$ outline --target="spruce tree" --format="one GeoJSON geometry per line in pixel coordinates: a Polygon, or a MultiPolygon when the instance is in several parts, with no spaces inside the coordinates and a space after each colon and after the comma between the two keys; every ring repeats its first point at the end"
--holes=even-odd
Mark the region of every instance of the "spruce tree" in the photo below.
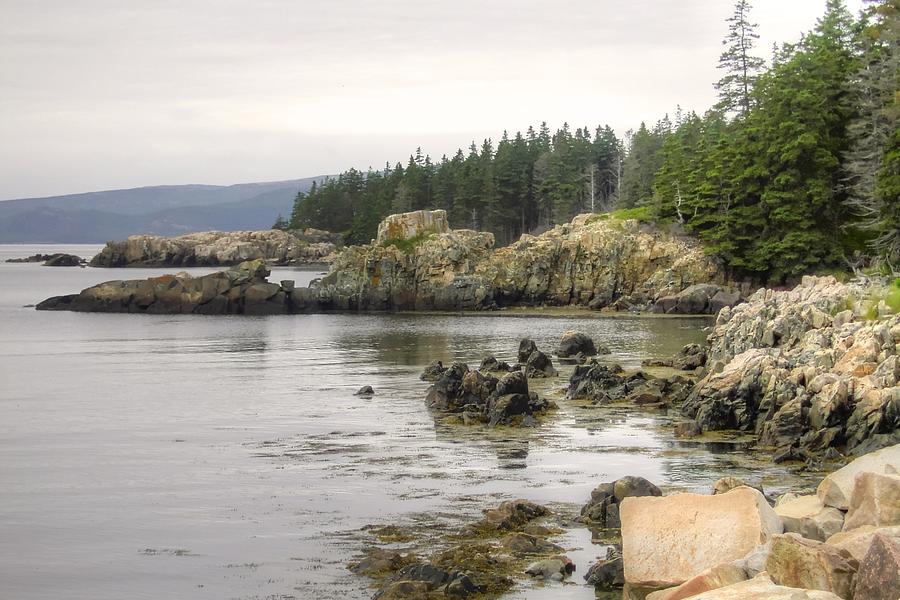
{"type": "Polygon", "coordinates": [[[715,85],[720,97],[718,108],[726,112],[737,112],[745,115],[750,108],[751,92],[754,84],[764,65],[764,61],[752,54],[755,43],[759,36],[756,32],[757,24],[751,22],[749,18],[751,7],[749,0],[737,0],[732,16],[727,19],[729,25],[727,34],[722,43],[726,48],[720,57],[718,67],[726,73],[715,85]]]}

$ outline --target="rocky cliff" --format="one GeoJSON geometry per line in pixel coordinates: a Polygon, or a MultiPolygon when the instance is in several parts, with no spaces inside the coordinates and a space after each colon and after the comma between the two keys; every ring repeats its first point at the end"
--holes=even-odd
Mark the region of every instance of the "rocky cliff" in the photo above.
{"type": "Polygon", "coordinates": [[[288,232],[277,230],[222,232],[213,231],[194,233],[176,237],[165,237],[145,235],[132,236],[123,241],[111,241],[89,262],[93,267],[224,266],[236,265],[244,261],[260,259],[279,265],[326,263],[337,248],[340,240],[336,234],[311,229],[306,231],[288,232]]]}
{"type": "Polygon", "coordinates": [[[744,305],[722,309],[709,339],[708,372],[682,406],[685,415],[695,420],[701,431],[737,429],[755,433],[761,445],[775,447],[777,459],[800,459],[833,448],[856,454],[900,441],[900,317],[882,300],[891,290],[875,283],[842,284],[831,277],[806,277],[797,288],[788,291],[758,290],[744,305]]]}

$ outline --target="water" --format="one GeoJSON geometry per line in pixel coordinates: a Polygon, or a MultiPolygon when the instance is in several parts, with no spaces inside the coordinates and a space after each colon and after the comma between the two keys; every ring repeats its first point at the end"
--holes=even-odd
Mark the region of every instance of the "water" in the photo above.
{"type": "MultiPolygon", "coordinates": [[[[28,307],[51,295],[73,292],[107,279],[146,277],[166,270],[54,268],[0,263],[0,598],[34,599],[207,598],[369,599],[368,581],[348,573],[344,565],[371,539],[360,529],[369,524],[419,525],[434,531],[472,521],[486,507],[516,496],[575,510],[597,483],[633,473],[670,487],[707,491],[712,480],[724,474],[756,477],[738,445],[719,448],[673,441],[662,425],[671,417],[627,410],[601,411],[570,406],[558,396],[565,379],[548,383],[542,391],[561,402],[561,410],[551,422],[534,431],[462,429],[437,422],[423,402],[426,386],[417,376],[430,360],[479,362],[487,353],[512,362],[519,338],[527,335],[549,350],[563,331],[576,326],[613,350],[610,360],[635,369],[645,357],[670,355],[687,342],[703,340],[707,319],[589,318],[476,315],[339,315],[219,317],[38,312],[28,307]],[[366,383],[377,389],[374,399],[361,400],[352,393],[366,383]]],[[[580,585],[519,588],[510,599],[593,599],[593,589],[580,585]]],[[[63,250],[88,257],[99,247],[0,246],[0,259],[63,250]]],[[[597,550],[583,531],[572,530],[565,541],[579,547],[577,583],[597,550]]],[[[301,286],[319,273],[277,268],[273,280],[294,278],[301,286]]],[[[784,487],[787,473],[771,470],[769,480],[784,487]]]]}

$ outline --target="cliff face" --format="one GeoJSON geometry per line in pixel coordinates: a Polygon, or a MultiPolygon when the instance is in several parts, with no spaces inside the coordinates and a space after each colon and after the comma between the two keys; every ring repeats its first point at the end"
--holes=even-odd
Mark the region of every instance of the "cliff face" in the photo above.
{"type": "MultiPolygon", "coordinates": [[[[429,309],[444,310],[486,309],[515,304],[580,305],[596,308],[649,308],[656,299],[676,294],[693,285],[703,283],[724,283],[719,266],[693,241],[672,236],[633,221],[610,220],[596,215],[581,215],[571,223],[559,226],[539,236],[526,235],[508,247],[495,250],[493,235],[466,230],[445,231],[446,221],[441,210],[436,218],[426,211],[389,217],[379,229],[381,242],[347,249],[337,257],[328,276],[312,284],[305,303],[308,307],[349,310],[429,309]]],[[[697,312],[708,312],[709,302],[701,302],[697,312]]],[[[714,294],[722,288],[712,285],[703,292],[714,294]]]]}
{"type": "Polygon", "coordinates": [[[150,266],[220,266],[236,265],[244,261],[260,259],[280,265],[328,262],[329,256],[336,250],[337,236],[324,232],[309,230],[298,235],[278,230],[219,232],[214,231],[194,233],[176,237],[164,237],[145,235],[132,236],[123,241],[108,242],[105,248],[92,259],[90,264],[95,267],[150,266]]]}

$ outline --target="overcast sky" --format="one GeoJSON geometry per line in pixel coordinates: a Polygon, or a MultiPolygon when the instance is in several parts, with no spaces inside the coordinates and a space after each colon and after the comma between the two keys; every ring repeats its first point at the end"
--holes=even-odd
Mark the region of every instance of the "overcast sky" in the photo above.
{"type": "MultiPolygon", "coordinates": [[[[189,183],[221,184],[298,178],[402,161],[419,145],[434,158],[477,140],[547,121],[551,127],[609,124],[621,132],[674,111],[676,105],[702,112],[714,102],[718,59],[732,0],[147,0],[0,0],[0,198],[50,195],[146,185],[189,183]]],[[[760,24],[760,55],[768,58],[774,41],[795,41],[823,12],[825,0],[754,0],[754,20],[760,24]]],[[[863,1],[850,0],[847,7],[856,14],[863,1]]]]}

